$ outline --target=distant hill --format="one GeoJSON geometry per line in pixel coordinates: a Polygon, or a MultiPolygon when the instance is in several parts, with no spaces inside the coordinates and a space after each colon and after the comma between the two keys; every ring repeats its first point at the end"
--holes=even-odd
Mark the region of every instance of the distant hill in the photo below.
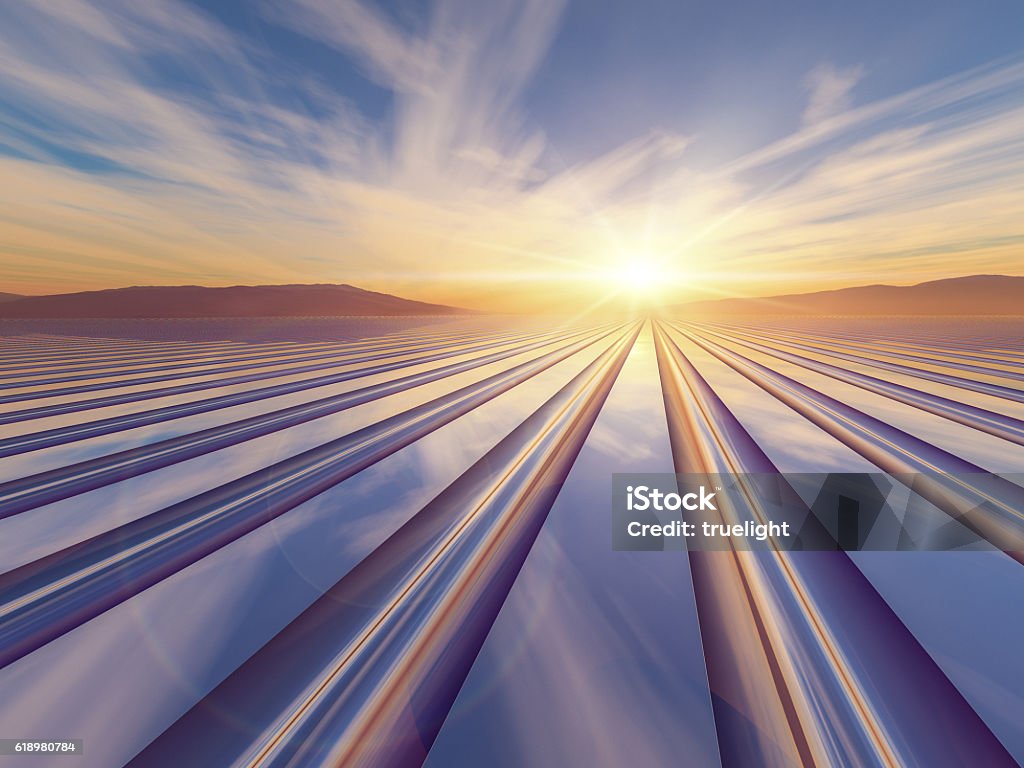
{"type": "Polygon", "coordinates": [[[699,301],[675,306],[675,311],[682,315],[719,316],[732,315],[1024,315],[1024,276],[975,275],[931,281],[909,286],[873,285],[802,294],[783,295],[759,298],[741,298],[699,301]]]}
{"type": "Polygon", "coordinates": [[[0,318],[185,318],[391,316],[467,314],[469,310],[405,299],[392,295],[364,290],[347,284],[314,284],[304,285],[238,286],[218,288],[196,286],[134,287],[41,296],[20,297],[0,304],[0,318]]]}
{"type": "Polygon", "coordinates": [[[18,294],[0,292],[0,303],[4,303],[18,300],[25,297],[18,294]]]}

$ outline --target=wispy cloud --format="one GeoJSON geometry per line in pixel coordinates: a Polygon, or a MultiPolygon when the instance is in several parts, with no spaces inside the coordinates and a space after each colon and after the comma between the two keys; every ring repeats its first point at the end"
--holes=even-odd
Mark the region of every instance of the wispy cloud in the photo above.
{"type": "Polygon", "coordinates": [[[809,102],[803,114],[803,123],[814,124],[848,110],[852,103],[852,91],[863,75],[863,67],[857,66],[841,70],[829,64],[823,64],[812,70],[806,77],[804,83],[809,93],[809,102]]]}
{"type": "Polygon", "coordinates": [[[298,0],[266,7],[265,21],[335,51],[392,100],[384,118],[372,118],[339,84],[176,0],[47,3],[40,1],[5,5],[0,26],[0,101],[0,176],[16,182],[0,185],[0,241],[6,290],[46,291],[136,283],[344,280],[430,299],[508,307],[521,304],[524,287],[536,302],[564,294],[567,283],[604,291],[582,279],[639,250],[661,255],[710,290],[745,292],[875,279],[907,280],[974,271],[1015,271],[1024,234],[1018,211],[1024,180],[1024,62],[1003,61],[873,101],[855,98],[865,67],[820,66],[804,76],[806,102],[791,134],[712,168],[700,160],[715,136],[683,136],[661,125],[604,154],[566,167],[525,102],[560,28],[562,2],[490,2],[485,10],[467,0],[439,0],[424,17],[401,22],[367,4],[350,0],[298,0]]]}

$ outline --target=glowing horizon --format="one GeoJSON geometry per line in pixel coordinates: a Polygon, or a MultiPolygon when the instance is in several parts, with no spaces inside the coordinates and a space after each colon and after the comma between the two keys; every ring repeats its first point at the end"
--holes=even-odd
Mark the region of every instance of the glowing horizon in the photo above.
{"type": "MultiPolygon", "coordinates": [[[[1024,182],[1024,58],[1012,41],[953,53],[938,39],[886,59],[860,38],[833,56],[827,34],[791,60],[777,58],[768,44],[751,63],[737,45],[721,62],[710,49],[662,56],[656,69],[643,50],[663,45],[658,28],[686,20],[636,6],[637,31],[619,31],[613,6],[584,13],[574,3],[495,3],[486,15],[460,0],[440,0],[426,13],[356,3],[298,0],[237,19],[226,4],[172,0],[155,6],[27,3],[5,8],[0,47],[8,75],[1,87],[0,176],[16,182],[0,186],[0,243],[4,257],[0,291],[38,295],[134,285],[343,283],[423,301],[501,311],[634,300],[669,303],[726,296],[766,296],[876,283],[907,284],[974,273],[1021,273],[1020,191],[1024,182]],[[603,71],[580,50],[613,41],[624,51],[603,71]],[[708,67],[717,86],[686,85],[708,67]],[[675,111],[663,106],[665,93],[677,94],[675,111]]],[[[889,31],[866,9],[855,19],[817,19],[814,24],[861,22],[898,43],[913,25],[913,13],[889,31]]],[[[999,24],[998,15],[969,24],[999,24]]]]}

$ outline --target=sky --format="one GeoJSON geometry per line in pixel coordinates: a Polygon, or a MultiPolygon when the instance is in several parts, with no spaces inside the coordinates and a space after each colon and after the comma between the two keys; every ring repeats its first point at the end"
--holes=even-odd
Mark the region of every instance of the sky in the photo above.
{"type": "Polygon", "coordinates": [[[601,300],[629,286],[668,301],[815,290],[876,282],[905,283],[975,273],[1024,274],[1024,6],[1017,0],[937,0],[894,3],[623,0],[449,0],[376,3],[353,0],[60,0],[20,0],[0,8],[0,291],[35,294],[138,285],[343,282],[423,300],[506,311],[601,300]]]}

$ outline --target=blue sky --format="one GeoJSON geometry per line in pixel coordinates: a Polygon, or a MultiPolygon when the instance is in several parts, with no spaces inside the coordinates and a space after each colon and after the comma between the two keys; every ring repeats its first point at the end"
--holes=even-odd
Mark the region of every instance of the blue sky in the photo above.
{"type": "MultiPolygon", "coordinates": [[[[558,162],[579,162],[611,150],[655,126],[685,134],[701,134],[720,157],[750,149],[796,129],[807,99],[805,75],[823,64],[841,70],[861,69],[856,90],[863,101],[880,98],[1021,52],[1024,8],[1013,0],[914,2],[711,2],[578,0],[563,4],[554,35],[535,75],[520,95],[525,116],[544,131],[558,162]]],[[[242,0],[189,0],[191,5],[226,24],[263,52],[319,78],[384,128],[393,114],[392,91],[374,81],[357,57],[291,29],[255,3],[242,0]]],[[[408,35],[427,33],[431,21],[430,2],[366,3],[408,35]]]]}
{"type": "Polygon", "coordinates": [[[797,129],[807,98],[806,75],[817,67],[829,66],[841,71],[862,70],[856,84],[856,100],[866,103],[1019,51],[1024,11],[1019,3],[883,2],[798,2],[768,3],[754,2],[699,3],[663,2],[606,4],[605,12],[594,12],[594,3],[572,3],[547,63],[551,71],[530,90],[531,112],[543,120],[550,114],[549,136],[571,153],[575,138],[599,121],[604,104],[621,104],[621,118],[596,134],[605,150],[654,123],[682,133],[701,136],[716,156],[745,151],[797,129]],[[580,100],[566,95],[587,90],[589,82],[598,86],[580,100]]]}
{"type": "Polygon", "coordinates": [[[367,2],[311,0],[276,2],[26,0],[0,9],[0,171],[15,182],[1,192],[0,244],[7,264],[0,289],[33,293],[134,284],[345,281],[430,299],[484,303],[511,294],[562,295],[568,281],[606,288],[630,262],[644,261],[682,294],[754,293],[869,282],[882,268],[902,282],[980,271],[1019,271],[1022,233],[1013,211],[1021,190],[1024,93],[1024,5],[1006,1],[905,3],[609,2],[367,2]]]}

